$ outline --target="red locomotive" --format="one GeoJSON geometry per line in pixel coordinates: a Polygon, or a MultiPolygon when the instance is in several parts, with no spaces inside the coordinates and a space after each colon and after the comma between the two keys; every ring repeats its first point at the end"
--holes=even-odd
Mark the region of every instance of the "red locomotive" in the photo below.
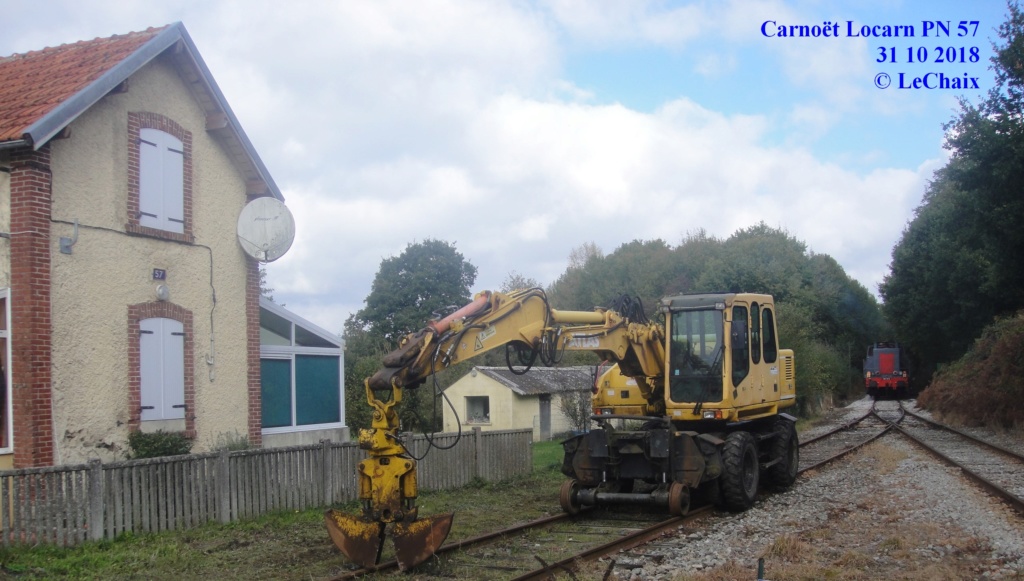
{"type": "Polygon", "coordinates": [[[866,391],[868,395],[877,398],[890,397],[899,399],[908,395],[909,380],[906,361],[901,347],[895,342],[880,342],[869,346],[864,361],[863,368],[866,391]]]}

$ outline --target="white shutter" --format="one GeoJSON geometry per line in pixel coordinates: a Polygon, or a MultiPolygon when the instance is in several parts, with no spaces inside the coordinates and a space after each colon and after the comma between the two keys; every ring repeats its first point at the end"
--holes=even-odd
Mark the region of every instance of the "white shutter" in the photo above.
{"type": "Polygon", "coordinates": [[[162,228],[164,220],[162,197],[163,184],[161,154],[162,132],[152,129],[140,129],[139,156],[140,161],[139,192],[139,222],[141,226],[156,228],[162,228]]]}
{"type": "Polygon", "coordinates": [[[184,233],[184,210],[183,187],[184,158],[182,142],[172,135],[155,129],[143,128],[140,132],[139,152],[140,156],[140,189],[139,193],[140,225],[178,233],[184,233]]]}
{"type": "Polygon", "coordinates": [[[184,397],[184,336],[182,323],[171,319],[158,318],[140,320],[140,361],[141,421],[185,418],[184,397]]]}
{"type": "Polygon", "coordinates": [[[183,323],[170,319],[163,319],[164,333],[164,389],[163,393],[164,419],[183,419],[185,415],[184,386],[184,340],[183,323]]]}
{"type": "Polygon", "coordinates": [[[163,372],[161,339],[162,335],[162,326],[159,319],[145,319],[140,321],[140,347],[141,421],[162,419],[162,410],[163,372]]]}

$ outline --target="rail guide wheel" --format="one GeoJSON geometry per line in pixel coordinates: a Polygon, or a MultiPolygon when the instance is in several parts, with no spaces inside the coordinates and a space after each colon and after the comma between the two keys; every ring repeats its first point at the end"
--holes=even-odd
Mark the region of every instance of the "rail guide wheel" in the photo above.
{"type": "Polygon", "coordinates": [[[673,482],[669,489],[669,513],[673,516],[684,516],[688,511],[690,498],[689,489],[683,483],[677,482],[673,482]]]}
{"type": "Polygon", "coordinates": [[[582,506],[579,500],[579,495],[580,487],[578,481],[574,480],[564,481],[560,488],[559,499],[560,505],[564,512],[571,515],[577,514],[582,510],[582,506]]]}

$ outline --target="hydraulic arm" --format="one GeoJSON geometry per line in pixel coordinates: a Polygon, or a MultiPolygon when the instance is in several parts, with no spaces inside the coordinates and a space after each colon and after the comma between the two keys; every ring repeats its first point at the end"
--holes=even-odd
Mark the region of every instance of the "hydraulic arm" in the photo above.
{"type": "Polygon", "coordinates": [[[359,444],[368,454],[359,466],[359,496],[364,506],[361,514],[353,517],[331,509],[324,517],[334,543],[355,563],[368,567],[379,562],[389,524],[400,568],[404,570],[429,558],[446,538],[452,523],[451,513],[420,519],[417,514],[416,463],[400,442],[397,408],[402,400],[403,390],[420,386],[428,377],[452,365],[504,345],[510,363],[528,367],[538,359],[550,365],[564,350],[585,350],[597,353],[603,360],[617,363],[623,374],[634,378],[646,403],[645,415],[664,413],[665,340],[663,326],[647,322],[638,304],[632,309],[596,309],[592,311],[562,311],[551,309],[542,290],[536,288],[508,293],[480,292],[470,304],[402,339],[398,348],[383,358],[383,367],[365,382],[368,403],[373,409],[371,428],[359,431],[359,444]]]}

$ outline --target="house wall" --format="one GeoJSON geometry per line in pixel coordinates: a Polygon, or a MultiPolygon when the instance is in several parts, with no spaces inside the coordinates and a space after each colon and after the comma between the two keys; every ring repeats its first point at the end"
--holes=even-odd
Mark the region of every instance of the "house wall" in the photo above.
{"type": "MultiPolygon", "coordinates": [[[[0,171],[0,232],[7,233],[11,233],[10,222],[10,175],[5,171],[0,171]]],[[[5,288],[10,286],[10,241],[6,238],[0,238],[0,288],[5,288]]],[[[0,167],[7,167],[7,157],[0,153],[0,167]]]]}
{"type": "Polygon", "coordinates": [[[249,433],[249,364],[246,303],[247,259],[235,241],[235,221],[246,201],[244,181],[217,141],[205,131],[205,115],[172,66],[158,58],[130,78],[127,92],[109,94],[70,124],[70,137],[52,141],[53,204],[52,219],[53,420],[57,445],[56,463],[71,463],[93,458],[108,460],[123,458],[131,415],[129,403],[128,306],[157,301],[152,269],[166,269],[171,303],[192,312],[195,406],[185,413],[194,415],[197,453],[211,448],[220,434],[249,433]],[[192,189],[193,245],[128,234],[128,112],[151,112],[170,118],[192,134],[192,189]],[[59,252],[59,238],[73,236],[74,220],[80,222],[78,240],[70,255],[59,252]]]}
{"type": "MultiPolygon", "coordinates": [[[[444,391],[458,411],[464,430],[470,427],[479,427],[483,430],[534,429],[534,441],[540,441],[539,396],[520,396],[501,383],[473,369],[444,391]],[[488,395],[490,408],[490,424],[466,424],[466,397],[488,395]]],[[[557,395],[551,395],[551,434],[555,435],[569,430],[569,421],[559,409],[557,395]]],[[[454,432],[458,430],[454,415],[448,406],[444,406],[444,432],[454,432]]]]}

